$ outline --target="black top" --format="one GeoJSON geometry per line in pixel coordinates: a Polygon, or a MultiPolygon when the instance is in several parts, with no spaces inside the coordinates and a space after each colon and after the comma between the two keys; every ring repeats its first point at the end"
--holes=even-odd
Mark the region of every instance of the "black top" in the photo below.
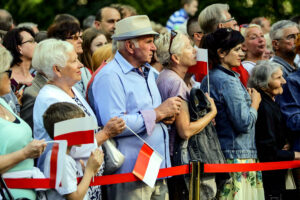
{"type": "Polygon", "coordinates": [[[258,116],[256,124],[256,142],[258,157],[260,162],[273,161],[281,161],[294,160],[294,152],[291,151],[281,150],[288,141],[289,131],[286,126],[285,121],[282,116],[279,105],[271,99],[272,98],[261,90],[257,90],[260,92],[262,100],[259,107],[258,112],[258,116]]]}

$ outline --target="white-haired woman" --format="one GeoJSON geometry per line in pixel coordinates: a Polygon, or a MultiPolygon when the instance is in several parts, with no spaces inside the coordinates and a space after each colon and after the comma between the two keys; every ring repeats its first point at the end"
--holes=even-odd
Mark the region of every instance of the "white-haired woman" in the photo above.
{"type": "Polygon", "coordinates": [[[245,30],[243,33],[245,40],[242,46],[243,51],[247,52],[246,53],[246,57],[242,63],[243,67],[247,70],[250,75],[253,68],[256,64],[256,62],[263,59],[264,52],[266,51],[266,41],[264,37],[264,35],[260,26],[256,24],[250,24],[245,30]]]}
{"type": "MultiPolygon", "coordinates": [[[[265,61],[259,61],[252,71],[252,74],[249,80],[248,85],[255,88],[260,92],[262,100],[258,110],[258,117],[256,123],[256,132],[255,136],[257,149],[258,157],[261,162],[284,161],[298,159],[300,159],[300,153],[298,152],[289,151],[289,145],[288,140],[289,132],[286,126],[285,121],[282,116],[279,105],[275,101],[275,96],[282,94],[283,90],[282,85],[286,83],[285,79],[283,77],[283,72],[280,64],[267,60],[265,61]]],[[[283,196],[285,193],[285,180],[286,170],[277,170],[275,171],[264,171],[262,172],[265,195],[266,200],[271,199],[287,199],[283,196]]]]}
{"type": "Polygon", "coordinates": [[[183,34],[173,31],[169,33],[162,34],[159,38],[155,40],[155,44],[157,47],[157,54],[159,62],[164,66],[164,70],[159,75],[157,79],[157,84],[163,101],[171,97],[179,96],[183,99],[180,114],[175,117],[175,123],[171,126],[171,130],[169,131],[170,139],[170,152],[173,162],[174,156],[175,144],[178,140],[187,140],[201,131],[208,125],[217,114],[217,110],[213,99],[206,94],[207,98],[211,104],[211,110],[201,118],[193,122],[190,121],[190,115],[188,105],[191,88],[190,80],[188,80],[188,84],[185,83],[184,79],[189,67],[196,64],[196,52],[187,36],[183,34]]]}
{"type": "MultiPolygon", "coordinates": [[[[42,116],[48,107],[54,103],[61,102],[68,102],[76,104],[85,112],[86,116],[96,117],[92,110],[84,98],[74,86],[77,82],[81,80],[81,73],[80,69],[84,66],[79,62],[77,54],[74,49],[73,45],[68,42],[54,39],[47,39],[38,44],[34,53],[32,63],[35,68],[45,74],[49,80],[48,84],[41,89],[36,99],[33,112],[34,132],[34,137],[39,138],[46,139],[47,141],[51,140],[48,135],[44,127],[42,116]]],[[[121,133],[125,127],[124,121],[119,118],[112,118],[105,126],[102,130],[95,134],[95,144],[87,144],[72,149],[71,155],[77,162],[77,168],[81,169],[80,159],[87,160],[91,152],[98,147],[109,138],[121,133]]],[[[101,199],[101,191],[99,186],[88,189],[89,197],[92,199],[101,199]]],[[[44,164],[45,154],[49,148],[47,148],[45,152],[38,161],[38,166],[40,169],[44,169],[43,162],[44,164]]],[[[102,166],[98,174],[101,175],[103,171],[103,167],[102,166]]],[[[82,169],[81,171],[79,175],[82,175],[82,169]]]]}
{"type": "MultiPolygon", "coordinates": [[[[32,170],[34,162],[32,158],[37,158],[45,150],[46,144],[42,141],[32,140],[32,132],[30,127],[16,114],[12,110],[9,106],[4,100],[0,98],[0,167],[0,174],[3,174],[4,177],[10,175],[11,178],[13,173],[19,171],[32,170]]],[[[12,61],[12,57],[9,51],[4,48],[0,46],[0,96],[4,95],[9,93],[11,89],[10,81],[11,71],[9,68],[12,61]]],[[[14,189],[10,190],[15,199],[22,198],[35,199],[36,197],[34,190],[14,189]]]]}

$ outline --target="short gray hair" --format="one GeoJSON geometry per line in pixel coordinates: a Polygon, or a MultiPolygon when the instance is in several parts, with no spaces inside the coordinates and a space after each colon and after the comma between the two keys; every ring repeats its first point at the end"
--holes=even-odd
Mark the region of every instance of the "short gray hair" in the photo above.
{"type": "Polygon", "coordinates": [[[32,60],[32,64],[33,68],[40,72],[44,73],[50,81],[54,76],[53,67],[54,66],[65,67],[69,58],[68,53],[74,50],[74,49],[73,45],[68,42],[60,40],[54,39],[46,39],[37,44],[37,45],[34,52],[32,60]]]}
{"type": "Polygon", "coordinates": [[[209,6],[207,6],[204,10],[203,9],[199,15],[198,20],[198,22],[201,28],[204,32],[205,33],[209,33],[214,32],[217,28],[218,24],[221,23],[226,20],[226,15],[225,17],[224,11],[229,11],[229,6],[228,4],[224,4],[216,3],[218,4],[213,4],[209,6]]]}
{"type": "MultiPolygon", "coordinates": [[[[171,62],[171,57],[169,51],[170,42],[171,38],[171,34],[169,33],[163,33],[165,34],[161,34],[154,42],[157,48],[157,53],[158,61],[165,67],[169,66],[169,65],[171,62]]],[[[183,38],[186,37],[188,37],[181,33],[177,33],[172,42],[172,45],[170,51],[173,55],[174,54],[180,55],[184,46],[183,38]]]]}
{"type": "Polygon", "coordinates": [[[11,63],[13,59],[12,55],[11,54],[7,49],[2,46],[0,46],[0,73],[2,73],[6,71],[10,68],[11,63]]]}
{"type": "Polygon", "coordinates": [[[251,87],[258,89],[263,89],[261,88],[268,89],[269,86],[268,85],[273,73],[277,71],[278,69],[282,69],[282,66],[279,64],[269,60],[260,60],[262,61],[258,61],[256,65],[253,69],[250,77],[248,81],[248,86],[251,87]]]}
{"type": "Polygon", "coordinates": [[[32,28],[39,26],[38,25],[32,22],[25,22],[18,24],[17,28],[23,27],[32,28]]]}
{"type": "MultiPolygon", "coordinates": [[[[127,40],[118,40],[120,41],[116,41],[116,44],[117,50],[121,50],[124,49],[125,45],[125,41],[127,40]]],[[[134,47],[138,48],[139,47],[138,40],[138,38],[134,38],[132,39],[129,40],[136,46],[134,47]]]]}
{"type": "Polygon", "coordinates": [[[270,30],[270,36],[271,40],[281,39],[283,36],[283,30],[287,28],[295,26],[296,27],[299,29],[298,25],[296,25],[298,24],[289,20],[282,20],[280,21],[279,21],[273,24],[270,30]]]}

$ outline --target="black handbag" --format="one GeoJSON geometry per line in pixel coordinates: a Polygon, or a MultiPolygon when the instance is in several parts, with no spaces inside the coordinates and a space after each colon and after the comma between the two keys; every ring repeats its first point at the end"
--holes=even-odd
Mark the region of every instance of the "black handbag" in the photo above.
{"type": "MultiPolygon", "coordinates": [[[[191,160],[197,160],[202,163],[213,164],[221,163],[225,163],[225,158],[222,152],[220,144],[218,138],[216,130],[211,121],[204,129],[190,138],[187,145],[189,154],[191,160]]],[[[191,122],[195,121],[201,118],[209,112],[211,107],[210,103],[206,97],[202,90],[193,88],[190,93],[189,107],[190,119],[191,122]]]]}
{"type": "MultiPolygon", "coordinates": [[[[194,160],[199,161],[202,163],[215,164],[221,163],[225,163],[225,158],[222,152],[221,148],[214,125],[210,122],[203,130],[189,138],[189,140],[182,140],[177,134],[175,137],[173,160],[174,165],[179,165],[188,164],[190,160],[194,160]]],[[[210,110],[210,103],[203,92],[199,89],[193,88],[190,93],[190,99],[188,104],[189,108],[190,120],[192,122],[197,120],[207,114],[210,110]]]]}

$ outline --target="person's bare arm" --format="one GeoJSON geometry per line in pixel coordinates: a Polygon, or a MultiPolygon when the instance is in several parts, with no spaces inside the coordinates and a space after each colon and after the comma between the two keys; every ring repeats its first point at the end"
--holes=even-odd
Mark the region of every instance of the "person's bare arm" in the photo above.
{"type": "Polygon", "coordinates": [[[175,123],[177,131],[177,132],[182,139],[188,139],[192,136],[198,133],[206,127],[212,120],[216,115],[217,114],[217,110],[214,102],[212,98],[210,98],[207,93],[206,95],[211,104],[211,111],[206,114],[206,115],[194,122],[190,122],[190,116],[187,102],[186,101],[182,101],[181,111],[180,113],[176,118],[175,123]]]}
{"type": "Polygon", "coordinates": [[[100,131],[95,135],[97,142],[98,146],[102,145],[104,142],[110,138],[112,138],[121,133],[125,128],[125,121],[121,118],[115,117],[111,119],[110,119],[101,131],[100,131]]]}
{"type": "Polygon", "coordinates": [[[103,152],[98,149],[97,149],[91,153],[91,155],[88,160],[87,164],[85,168],[84,174],[81,181],[80,182],[77,187],[77,189],[75,192],[65,195],[66,199],[69,200],[79,200],[83,199],[88,190],[92,177],[97,173],[103,161],[104,154],[103,153],[103,152]]]}
{"type": "Polygon", "coordinates": [[[20,162],[29,158],[36,158],[40,156],[44,150],[46,146],[46,144],[44,140],[33,140],[26,146],[22,149],[12,153],[0,156],[0,172],[1,174],[4,173],[13,167],[20,162]]]}

